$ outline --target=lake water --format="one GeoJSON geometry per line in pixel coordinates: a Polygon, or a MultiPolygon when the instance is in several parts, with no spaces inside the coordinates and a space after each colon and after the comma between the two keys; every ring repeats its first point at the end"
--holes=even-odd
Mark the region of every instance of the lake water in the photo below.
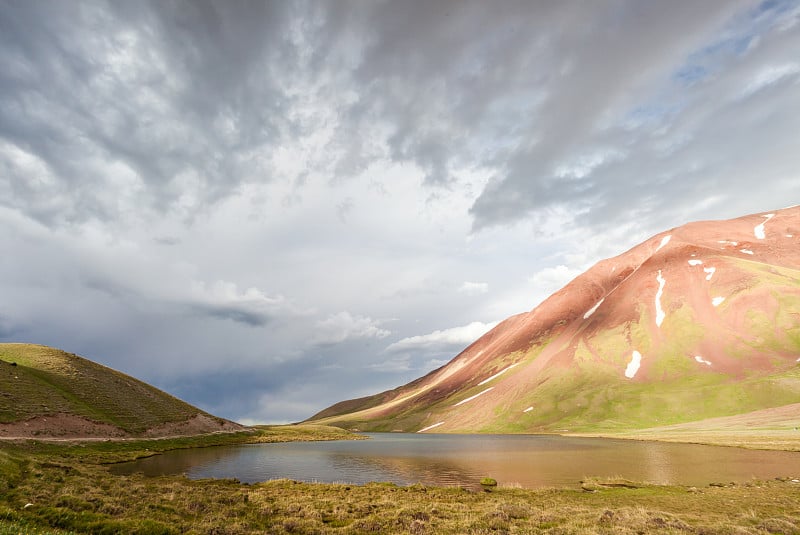
{"type": "Polygon", "coordinates": [[[368,434],[371,440],[244,445],[173,451],[149,458],[113,466],[112,471],[117,474],[143,473],[147,475],[185,474],[190,478],[234,478],[251,483],[283,478],[312,482],[336,482],[362,484],[373,481],[385,481],[403,485],[418,483],[429,485],[477,487],[481,477],[494,477],[501,486],[520,486],[526,488],[577,486],[586,476],[610,477],[618,476],[637,481],[698,486],[716,482],[745,482],[753,478],[800,477],[800,452],[762,451],[699,445],[538,435],[368,434]]]}

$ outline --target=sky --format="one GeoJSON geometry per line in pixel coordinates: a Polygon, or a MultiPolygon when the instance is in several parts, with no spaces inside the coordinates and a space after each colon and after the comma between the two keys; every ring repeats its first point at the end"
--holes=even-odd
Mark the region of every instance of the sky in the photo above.
{"type": "Polygon", "coordinates": [[[693,220],[725,219],[800,203],[800,2],[723,0],[647,2],[637,0],[557,1],[276,1],[272,2],[3,0],[0,14],[0,341],[41,343],[65,349],[140,378],[219,416],[246,423],[299,421],[340,400],[370,395],[408,382],[447,362],[499,321],[533,307],[600,259],[616,255],[657,233],[693,220]]]}

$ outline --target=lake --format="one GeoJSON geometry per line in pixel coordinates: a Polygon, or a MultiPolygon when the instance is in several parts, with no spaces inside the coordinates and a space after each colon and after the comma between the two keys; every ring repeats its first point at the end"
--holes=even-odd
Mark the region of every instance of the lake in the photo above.
{"type": "Polygon", "coordinates": [[[190,478],[234,478],[251,483],[283,478],[311,482],[335,482],[361,484],[373,481],[384,481],[404,485],[419,483],[427,485],[477,487],[481,477],[494,477],[501,486],[519,486],[525,488],[558,487],[575,487],[587,476],[607,477],[620,476],[628,479],[655,483],[700,486],[715,482],[745,482],[753,478],[800,477],[800,453],[750,450],[728,447],[544,435],[377,434],[368,434],[371,440],[240,445],[175,451],[137,461],[115,465],[110,469],[117,474],[143,473],[149,475],[185,474],[190,478]]]}

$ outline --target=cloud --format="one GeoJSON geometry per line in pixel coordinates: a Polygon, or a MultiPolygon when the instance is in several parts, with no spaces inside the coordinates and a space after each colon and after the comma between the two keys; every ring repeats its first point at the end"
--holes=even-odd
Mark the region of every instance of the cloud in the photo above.
{"type": "Polygon", "coordinates": [[[317,322],[315,336],[317,342],[323,344],[335,344],[354,339],[374,338],[381,339],[390,335],[391,331],[385,329],[380,326],[382,322],[365,316],[353,315],[345,310],[331,315],[324,319],[317,322]]]}
{"type": "Polygon", "coordinates": [[[289,312],[289,308],[282,296],[276,297],[269,297],[253,286],[240,293],[235,283],[224,281],[217,281],[209,286],[202,282],[194,281],[192,285],[192,300],[187,304],[191,309],[200,314],[206,314],[215,318],[227,319],[254,327],[265,326],[272,316],[289,312]]]}
{"type": "MultiPolygon", "coordinates": [[[[471,210],[477,227],[516,220],[527,214],[564,203],[577,204],[597,202],[598,184],[595,174],[580,162],[587,157],[581,153],[615,137],[614,123],[639,104],[631,95],[668,82],[672,73],[679,69],[692,52],[707,44],[740,8],[742,4],[708,2],[699,9],[688,3],[674,6],[654,5],[621,11],[609,10],[606,5],[592,4],[597,9],[562,13],[570,21],[565,32],[554,38],[553,49],[568,49],[570,53],[551,56],[564,66],[555,72],[538,109],[530,117],[526,130],[532,139],[523,149],[510,154],[504,167],[476,201],[471,210]],[[578,175],[566,176],[558,170],[576,166],[584,171],[578,175]],[[680,39],[675,39],[674,28],[682,27],[680,39]],[[583,90],[585,86],[594,88],[589,95],[583,90]]],[[[624,200],[629,201],[637,194],[627,191],[624,200]]]]}
{"type": "Polygon", "coordinates": [[[0,135],[7,140],[0,156],[10,171],[0,183],[10,194],[1,197],[8,206],[26,206],[29,214],[48,225],[92,219],[117,220],[126,215],[175,213],[187,218],[237,191],[241,184],[266,177],[262,159],[252,159],[256,151],[271,151],[287,126],[278,124],[278,110],[290,98],[263,66],[268,61],[281,70],[280,62],[292,65],[295,49],[287,34],[287,8],[278,5],[224,6],[203,2],[184,5],[150,2],[131,5],[95,3],[78,10],[34,2],[10,5],[3,11],[0,62],[5,68],[0,84],[4,97],[0,112],[0,135]]]}
{"type": "Polygon", "coordinates": [[[391,344],[386,348],[386,352],[417,351],[438,351],[465,347],[496,326],[499,322],[484,323],[480,322],[473,322],[466,325],[436,331],[423,335],[418,335],[405,338],[391,344]]]}
{"type": "Polygon", "coordinates": [[[584,271],[583,269],[569,267],[565,265],[557,265],[557,266],[545,268],[537,272],[529,278],[529,282],[536,288],[538,292],[546,296],[551,294],[560,289],[584,271]]]}
{"type": "Polygon", "coordinates": [[[484,294],[489,291],[489,287],[488,283],[482,282],[475,282],[465,281],[459,288],[459,292],[463,293],[470,296],[474,296],[484,294]]]}
{"type": "Polygon", "coordinates": [[[370,369],[382,372],[392,373],[410,371],[411,369],[411,359],[407,355],[403,356],[399,356],[377,363],[368,365],[370,369]]]}

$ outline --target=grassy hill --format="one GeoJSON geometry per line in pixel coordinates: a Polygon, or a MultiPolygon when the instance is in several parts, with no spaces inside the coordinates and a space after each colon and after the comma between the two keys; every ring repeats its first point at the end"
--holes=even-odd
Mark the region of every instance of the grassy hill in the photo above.
{"type": "MultiPolygon", "coordinates": [[[[55,416],[67,416],[75,420],[104,426],[104,434],[124,434],[138,435],[161,427],[167,435],[169,426],[200,419],[203,423],[224,426],[231,423],[213,417],[182,401],[141,381],[73,354],[41,345],[0,343],[0,427],[49,418],[55,427],[55,416]],[[121,432],[115,433],[109,425],[121,432]]],[[[35,434],[58,435],[57,429],[41,429],[35,434]]]]}

